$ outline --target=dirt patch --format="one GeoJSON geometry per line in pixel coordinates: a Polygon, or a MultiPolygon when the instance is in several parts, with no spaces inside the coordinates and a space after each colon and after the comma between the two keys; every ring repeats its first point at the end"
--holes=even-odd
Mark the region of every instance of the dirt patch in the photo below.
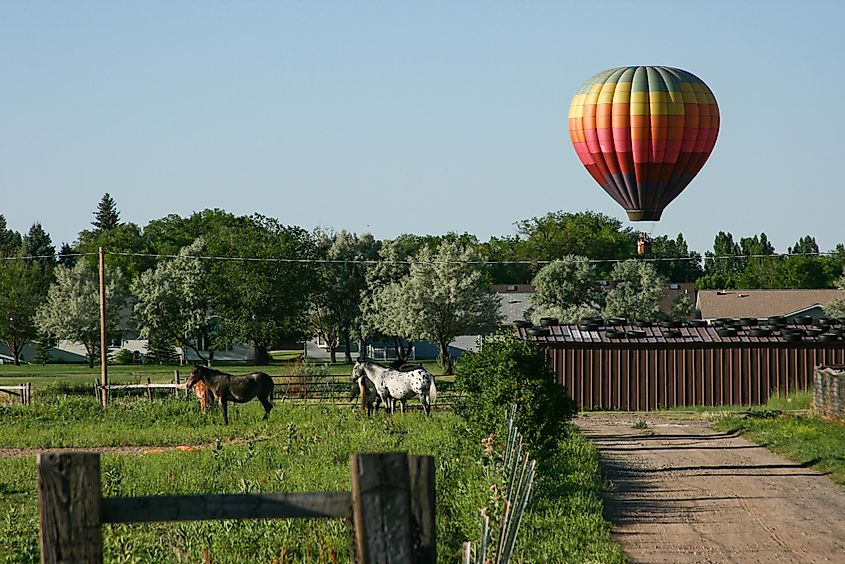
{"type": "Polygon", "coordinates": [[[845,562],[845,490],[814,470],[787,460],[737,436],[714,431],[709,422],[700,416],[636,414],[588,414],[578,416],[575,422],[599,449],[608,486],[606,497],[606,515],[613,525],[613,536],[633,562],[711,563],[732,562],[845,562]]]}

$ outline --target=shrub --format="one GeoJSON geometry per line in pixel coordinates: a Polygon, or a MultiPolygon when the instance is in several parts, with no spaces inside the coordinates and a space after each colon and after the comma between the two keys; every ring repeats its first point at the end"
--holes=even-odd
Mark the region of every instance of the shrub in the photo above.
{"type": "Polygon", "coordinates": [[[121,349],[114,353],[112,359],[114,363],[123,365],[132,364],[134,359],[133,357],[133,353],[127,349],[121,349]]]}
{"type": "Polygon", "coordinates": [[[464,354],[457,366],[455,383],[462,396],[456,404],[456,411],[482,434],[494,433],[502,421],[505,408],[515,403],[518,407],[516,423],[523,434],[528,450],[539,457],[555,447],[556,442],[565,434],[566,424],[577,412],[577,404],[567,396],[564,388],[556,383],[547,354],[543,348],[535,343],[521,340],[508,333],[486,340],[479,352],[464,354]]]}

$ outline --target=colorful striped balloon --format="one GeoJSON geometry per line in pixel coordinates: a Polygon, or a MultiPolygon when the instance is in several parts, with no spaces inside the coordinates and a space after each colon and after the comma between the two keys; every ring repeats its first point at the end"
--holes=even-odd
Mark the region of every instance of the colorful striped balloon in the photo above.
{"type": "Polygon", "coordinates": [[[625,209],[631,221],[659,220],[663,209],[679,195],[703,166],[714,147],[719,129],[719,110],[714,96],[705,83],[687,71],[663,66],[632,66],[606,70],[592,77],[574,97],[569,110],[569,132],[576,153],[593,178],[625,209]]]}

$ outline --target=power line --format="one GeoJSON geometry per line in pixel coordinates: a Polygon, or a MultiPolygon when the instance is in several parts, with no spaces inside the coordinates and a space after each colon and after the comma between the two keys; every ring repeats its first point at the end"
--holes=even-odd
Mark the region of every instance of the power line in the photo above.
{"type": "MultiPolygon", "coordinates": [[[[483,265],[546,265],[560,259],[496,260],[442,260],[422,261],[414,259],[349,259],[258,257],[166,254],[162,253],[144,253],[104,251],[105,256],[116,256],[142,258],[171,259],[186,259],[220,261],[315,264],[360,264],[364,265],[389,264],[460,264],[483,265]]],[[[591,264],[616,263],[632,260],[647,262],[665,262],[680,261],[698,262],[713,260],[725,260],[804,257],[819,257],[838,255],[838,251],[827,251],[825,252],[799,253],[777,253],[746,255],[742,254],[732,255],[672,257],[632,257],[612,259],[587,259],[591,264]]],[[[69,253],[53,255],[1,256],[1,260],[29,260],[55,258],[84,257],[97,257],[99,253],[69,253]]]]}

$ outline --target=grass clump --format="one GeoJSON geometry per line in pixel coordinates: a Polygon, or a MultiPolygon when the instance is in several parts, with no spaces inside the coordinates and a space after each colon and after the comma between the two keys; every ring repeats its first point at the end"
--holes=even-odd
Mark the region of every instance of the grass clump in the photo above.
{"type": "Polygon", "coordinates": [[[804,409],[809,404],[808,395],[811,399],[811,393],[803,392],[798,394],[776,396],[765,406],[753,408],[740,413],[729,414],[715,423],[717,429],[725,431],[742,433],[744,437],[794,461],[823,473],[828,473],[833,481],[845,485],[845,421],[828,420],[819,417],[810,412],[802,413],[790,412],[783,409],[804,409]]]}

